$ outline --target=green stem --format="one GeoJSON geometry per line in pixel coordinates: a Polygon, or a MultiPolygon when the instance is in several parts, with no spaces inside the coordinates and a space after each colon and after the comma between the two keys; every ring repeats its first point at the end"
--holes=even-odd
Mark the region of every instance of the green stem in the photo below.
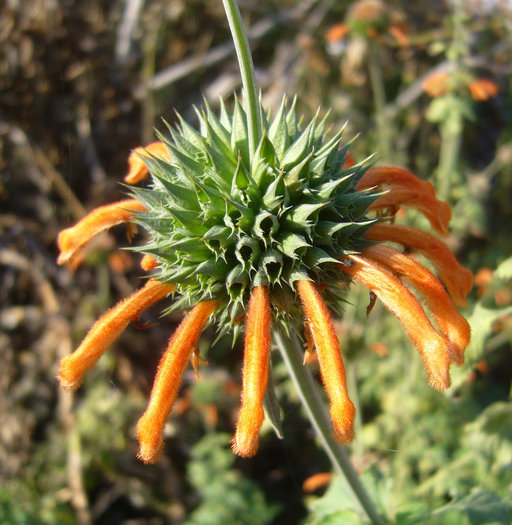
{"type": "Polygon", "coordinates": [[[300,343],[294,333],[289,337],[281,331],[275,331],[275,337],[277,345],[294,383],[302,403],[322,445],[334,468],[348,483],[360,505],[372,523],[380,525],[384,523],[363,485],[352,463],[345,447],[338,444],[332,437],[332,427],[330,419],[319,391],[308,367],[303,365],[303,354],[300,343]]]}
{"type": "Polygon", "coordinates": [[[370,41],[369,56],[369,73],[375,111],[379,141],[379,146],[381,159],[390,162],[391,160],[391,150],[390,123],[386,116],[386,100],[384,84],[378,54],[379,50],[370,41]]]}
{"type": "Polygon", "coordinates": [[[242,79],[244,91],[244,102],[248,120],[249,150],[252,157],[258,145],[262,135],[262,119],[252,57],[248,41],[241,17],[240,11],[236,0],[223,0],[224,7],[235,47],[242,79]]]}
{"type": "Polygon", "coordinates": [[[439,164],[437,171],[437,191],[439,200],[449,201],[452,180],[457,168],[461,143],[461,136],[463,123],[460,114],[454,113],[441,125],[440,132],[441,145],[440,150],[439,164]]]}

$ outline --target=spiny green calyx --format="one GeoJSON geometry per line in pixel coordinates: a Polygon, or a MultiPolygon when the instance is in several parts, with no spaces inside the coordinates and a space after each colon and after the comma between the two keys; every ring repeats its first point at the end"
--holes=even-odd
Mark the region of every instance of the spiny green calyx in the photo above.
{"type": "Polygon", "coordinates": [[[363,235],[374,221],[366,216],[368,207],[376,197],[376,193],[356,191],[355,185],[366,170],[364,163],[343,169],[348,149],[340,145],[342,129],[330,139],[326,139],[325,120],[318,122],[317,116],[305,127],[297,120],[294,103],[288,111],[285,99],[274,119],[263,118],[263,135],[252,158],[249,150],[246,113],[236,99],[231,116],[221,102],[220,118],[207,107],[199,116],[200,128],[199,132],[181,119],[178,130],[170,129],[170,137],[161,137],[168,151],[170,160],[153,157],[143,157],[153,179],[149,188],[132,190],[136,198],[146,206],[148,211],[137,215],[137,221],[150,235],[150,242],[139,249],[158,260],[158,280],[175,284],[180,297],[173,305],[173,309],[187,307],[211,298],[219,301],[218,322],[222,332],[237,328],[253,285],[267,285],[278,320],[285,320],[294,309],[296,301],[293,284],[296,279],[311,279],[326,286],[324,291],[327,302],[335,308],[340,292],[337,283],[343,278],[335,265],[341,256],[360,251],[368,244],[363,235]]]}

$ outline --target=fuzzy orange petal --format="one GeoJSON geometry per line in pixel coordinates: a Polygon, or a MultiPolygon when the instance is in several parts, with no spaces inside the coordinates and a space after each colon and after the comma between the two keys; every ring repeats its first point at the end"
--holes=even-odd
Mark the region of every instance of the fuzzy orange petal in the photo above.
{"type": "Polygon", "coordinates": [[[367,239],[375,241],[388,241],[400,244],[428,258],[434,266],[456,305],[466,307],[466,298],[472,287],[472,275],[470,271],[459,264],[455,257],[446,245],[440,240],[428,233],[414,228],[381,222],[371,227],[366,234],[367,239]]]}
{"type": "Polygon", "coordinates": [[[451,211],[450,206],[446,203],[438,200],[429,193],[424,191],[423,192],[414,190],[398,188],[392,188],[389,192],[379,197],[370,205],[369,209],[374,210],[403,207],[416,209],[424,215],[429,221],[433,229],[441,235],[445,236],[449,234],[448,225],[451,218],[451,211]]]}
{"type": "Polygon", "coordinates": [[[137,435],[140,446],[138,457],[145,462],[155,462],[160,453],[163,445],[163,427],[171,410],[180,386],[182,376],[205,324],[217,305],[217,301],[211,300],[198,303],[185,317],[170,340],[167,348],[160,362],[147,409],[139,421],[137,427],[137,435]]]}
{"type": "Polygon", "coordinates": [[[435,330],[418,301],[398,279],[384,270],[378,265],[361,256],[351,255],[343,259],[344,262],[340,265],[341,270],[347,273],[370,289],[381,301],[387,309],[395,315],[400,322],[406,334],[417,349],[423,361],[430,384],[438,390],[442,391],[450,385],[449,367],[451,359],[450,349],[448,341],[435,330]]]}
{"type": "Polygon", "coordinates": [[[58,377],[63,388],[70,390],[76,389],[80,384],[85,373],[92,368],[101,356],[107,349],[122,333],[130,322],[137,319],[141,312],[170,293],[175,290],[175,286],[154,280],[149,280],[144,287],[119,303],[103,315],[92,327],[77,350],[62,360],[58,377]]]}
{"type": "Polygon", "coordinates": [[[62,265],[72,260],[78,253],[90,240],[103,231],[123,222],[129,222],[134,213],[146,211],[145,205],[134,199],[129,199],[96,208],[85,217],[73,226],[60,232],[57,242],[61,253],[57,260],[58,265],[62,265]]]}
{"type": "Polygon", "coordinates": [[[298,280],[295,284],[301,300],[307,321],[310,327],[317,353],[321,375],[330,403],[330,413],[336,438],[345,444],[354,438],[353,426],[355,415],[355,408],[348,395],[345,369],[339,344],[329,312],[322,298],[312,282],[305,280],[298,280]]]}
{"type": "Polygon", "coordinates": [[[496,96],[498,93],[499,88],[495,83],[487,79],[483,78],[479,78],[467,84],[470,91],[472,98],[477,101],[485,101],[496,96]]]}
{"type": "Polygon", "coordinates": [[[244,457],[251,457],[257,452],[259,432],[264,419],[263,402],[269,375],[269,361],[271,342],[271,313],[267,288],[263,286],[258,286],[253,288],[247,311],[243,373],[243,382],[241,398],[241,407],[238,419],[235,437],[232,446],[234,453],[244,457]]]}
{"type": "Polygon", "coordinates": [[[129,167],[129,171],[124,180],[129,184],[135,184],[147,178],[149,172],[144,161],[144,157],[155,156],[168,160],[170,157],[167,148],[163,142],[154,142],[145,147],[138,147],[132,151],[128,159],[129,167]]]}
{"type": "Polygon", "coordinates": [[[412,258],[388,247],[380,245],[369,247],[363,251],[362,255],[390,269],[401,277],[405,277],[419,292],[432,313],[436,324],[440,331],[448,340],[451,346],[453,361],[459,364],[463,363],[465,350],[469,343],[471,335],[470,327],[467,321],[457,310],[440,281],[428,270],[412,258]]]}
{"type": "Polygon", "coordinates": [[[356,186],[357,191],[374,187],[384,187],[390,185],[406,189],[415,190],[425,192],[435,197],[435,190],[433,185],[429,182],[421,179],[405,169],[396,167],[380,166],[382,167],[373,167],[367,170],[361,178],[356,186]]]}

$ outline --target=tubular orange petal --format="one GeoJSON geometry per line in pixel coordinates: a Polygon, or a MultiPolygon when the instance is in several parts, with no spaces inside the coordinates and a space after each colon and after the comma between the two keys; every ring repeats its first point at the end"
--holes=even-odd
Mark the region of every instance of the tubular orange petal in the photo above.
{"type": "Polygon", "coordinates": [[[167,160],[169,159],[169,153],[163,142],[154,142],[145,147],[138,147],[130,154],[128,162],[129,164],[129,171],[124,180],[129,184],[135,184],[147,178],[149,172],[144,162],[144,157],[153,156],[160,157],[167,160]]]}
{"type": "Polygon", "coordinates": [[[370,210],[375,210],[392,207],[400,207],[415,208],[425,216],[429,221],[433,229],[439,234],[445,236],[449,234],[448,225],[451,218],[451,210],[448,204],[438,200],[429,193],[414,190],[397,188],[399,189],[392,188],[389,192],[377,198],[369,207],[370,210]]]}
{"type": "Polygon", "coordinates": [[[62,265],[68,262],[76,256],[79,250],[89,242],[94,237],[103,231],[123,222],[128,222],[135,212],[139,212],[146,211],[145,206],[135,199],[129,199],[96,208],[74,226],[60,232],[57,242],[61,253],[57,260],[58,265],[62,265]]]}
{"type": "Polygon", "coordinates": [[[318,489],[326,485],[330,482],[332,478],[332,474],[327,472],[321,472],[323,473],[318,473],[311,476],[304,480],[302,487],[303,491],[309,493],[315,492],[318,489]]]}
{"type": "Polygon", "coordinates": [[[449,369],[450,363],[450,350],[448,341],[437,332],[430,322],[418,301],[397,278],[391,275],[376,264],[361,256],[351,255],[343,259],[340,269],[361,282],[377,295],[387,309],[395,315],[400,322],[406,334],[417,349],[423,361],[430,384],[438,390],[442,391],[450,385],[449,369]]]}
{"type": "Polygon", "coordinates": [[[353,426],[355,414],[355,408],[348,395],[345,370],[339,344],[327,306],[312,282],[305,280],[298,280],[295,284],[301,300],[307,321],[310,327],[317,353],[321,375],[330,403],[330,413],[335,435],[341,442],[346,443],[352,440],[354,436],[353,426]]]}
{"type": "Polygon", "coordinates": [[[232,443],[233,452],[244,457],[252,457],[258,450],[258,436],[264,418],[263,401],[268,381],[269,371],[269,361],[271,342],[271,314],[267,288],[263,286],[258,286],[253,288],[247,311],[243,373],[243,382],[241,398],[241,407],[237,424],[236,433],[232,443]]]}
{"type": "Polygon", "coordinates": [[[153,280],[149,280],[144,287],[119,303],[103,315],[92,327],[77,350],[62,360],[58,377],[62,387],[68,390],[76,389],[80,384],[85,373],[92,368],[105,351],[122,333],[130,322],[137,319],[141,312],[170,293],[176,288],[172,285],[153,280]]]}
{"type": "Polygon", "coordinates": [[[424,299],[434,318],[436,324],[440,331],[448,340],[451,346],[453,361],[461,365],[464,360],[464,352],[469,343],[471,335],[470,326],[463,316],[458,312],[443,286],[434,275],[414,259],[385,246],[371,246],[363,251],[362,255],[390,269],[401,277],[405,277],[418,291],[424,299]]]}
{"type": "Polygon", "coordinates": [[[400,244],[427,257],[435,267],[440,277],[457,306],[466,307],[466,298],[472,287],[472,275],[470,271],[459,264],[455,257],[446,245],[440,240],[428,233],[414,228],[381,222],[371,227],[366,234],[367,239],[375,241],[388,241],[400,244]]]}
{"type": "Polygon", "coordinates": [[[163,445],[163,427],[174,403],[180,384],[182,376],[200,335],[202,329],[217,305],[217,301],[212,300],[198,303],[186,316],[174,333],[160,362],[147,409],[139,421],[137,427],[137,435],[140,445],[139,458],[148,464],[157,460],[163,445]]]}
{"type": "Polygon", "coordinates": [[[357,191],[377,186],[380,187],[390,185],[406,189],[415,190],[427,193],[435,197],[435,190],[433,186],[430,182],[420,179],[410,172],[402,168],[384,166],[380,167],[372,167],[365,172],[356,186],[357,191]]]}

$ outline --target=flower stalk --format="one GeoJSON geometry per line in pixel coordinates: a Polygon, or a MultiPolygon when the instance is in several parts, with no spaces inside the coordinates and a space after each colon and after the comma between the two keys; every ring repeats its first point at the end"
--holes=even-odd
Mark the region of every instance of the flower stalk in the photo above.
{"type": "Polygon", "coordinates": [[[379,525],[384,523],[374,504],[363,485],[352,463],[345,447],[336,442],[333,436],[331,420],[311,373],[308,367],[303,365],[303,353],[300,342],[294,334],[286,335],[283,329],[279,329],[274,332],[276,344],[289,372],[302,404],[322,446],[337,473],[345,479],[353,492],[357,500],[371,522],[379,525]]]}
{"type": "Polygon", "coordinates": [[[239,8],[236,0],[223,0],[223,4],[235,47],[240,69],[244,91],[244,101],[247,114],[248,124],[248,133],[250,157],[252,157],[260,141],[262,134],[262,117],[258,100],[258,94],[252,57],[247,36],[243,24],[239,8]]]}

